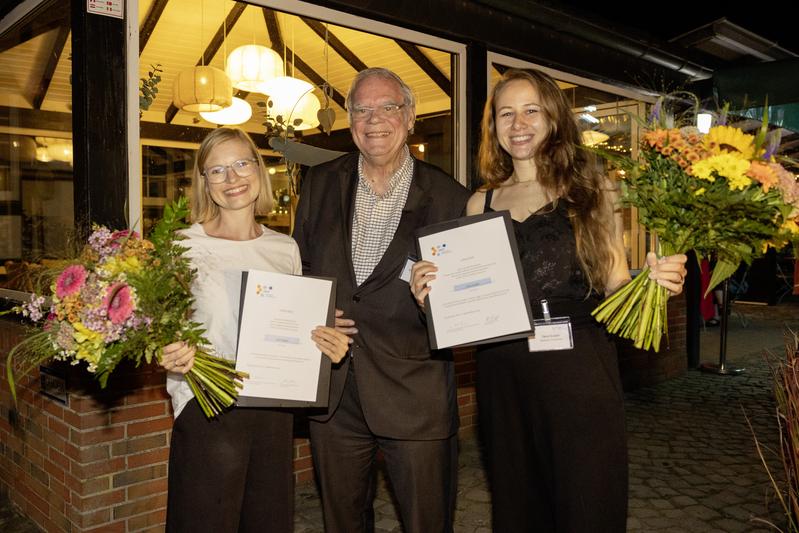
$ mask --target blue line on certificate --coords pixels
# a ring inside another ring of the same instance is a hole
[[[491,278],[483,278],[481,279],[475,280],[460,284],[455,285],[453,288],[454,291],[459,291],[484,285],[487,285],[491,283]]]
[[[282,344],[299,344],[299,338],[297,337],[280,336],[274,335],[265,335],[263,339],[267,342]]]

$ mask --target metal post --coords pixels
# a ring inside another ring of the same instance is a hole
[[[727,333],[728,325],[729,299],[729,280],[725,279],[722,283],[723,300],[722,305],[720,332],[720,339],[719,360],[719,364],[703,363],[699,367],[701,371],[714,373],[722,375],[737,375],[741,373],[746,369],[726,364]]]

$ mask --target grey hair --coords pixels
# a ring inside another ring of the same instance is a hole
[[[352,100],[360,84],[367,79],[373,77],[377,77],[397,83],[403,96],[404,103],[411,111],[415,113],[415,97],[411,89],[397,74],[390,70],[382,67],[374,67],[361,70],[355,77],[352,83],[346,98],[346,110],[351,111]]]

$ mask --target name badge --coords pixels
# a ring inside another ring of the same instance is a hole
[[[405,265],[399,277],[399,278],[407,283],[411,282],[410,281],[411,275],[411,270],[417,259],[414,259],[409,256],[406,260]]]
[[[530,352],[568,350],[573,349],[573,344],[572,327],[569,317],[558,317],[549,319],[540,319],[534,320],[534,335],[528,337],[528,348]]]

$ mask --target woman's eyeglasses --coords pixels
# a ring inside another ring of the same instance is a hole
[[[227,170],[231,168],[237,176],[243,178],[251,175],[257,170],[257,159],[253,158],[248,158],[235,161],[229,165],[219,165],[211,167],[205,169],[202,175],[207,179],[209,183],[216,184],[225,182],[227,178]]]

